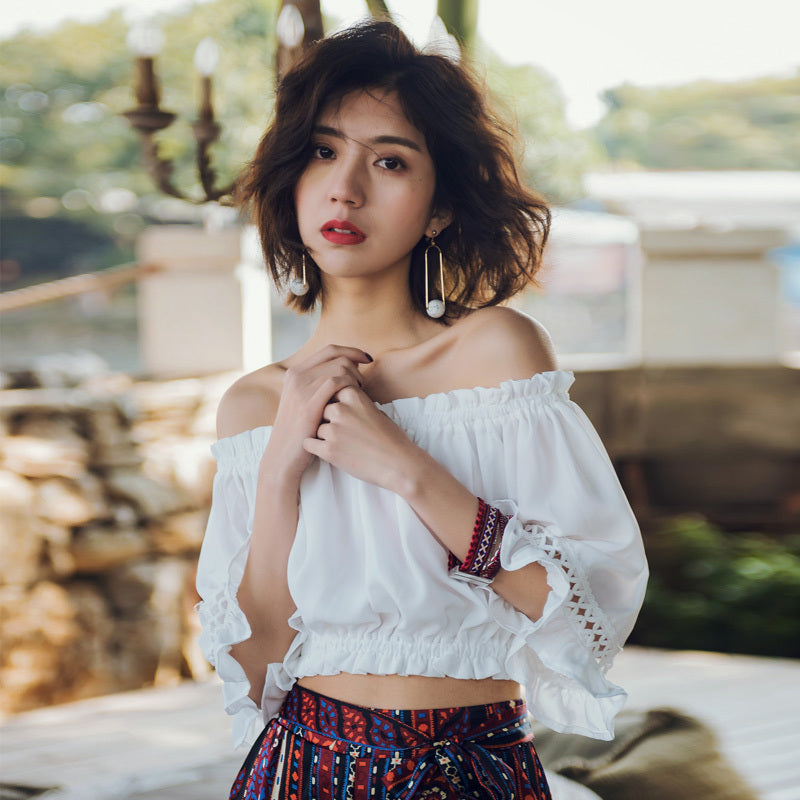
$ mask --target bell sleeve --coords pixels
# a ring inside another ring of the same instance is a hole
[[[202,630],[199,640],[201,649],[223,683],[223,700],[225,711],[233,717],[233,745],[238,748],[252,740],[267,718],[274,715],[293,682],[282,663],[268,664],[261,711],[249,696],[250,684],[243,669],[230,652],[232,646],[248,639],[251,635],[251,628],[237,600],[237,593],[245,568],[252,530],[258,464],[265,445],[257,430],[219,441],[211,447],[218,465],[214,481],[212,504],[199,559],[196,583],[201,600],[197,607]]]
[[[527,397],[520,411],[501,421],[504,487],[494,487],[498,496],[484,498],[510,517],[501,543],[501,568],[513,571],[535,561],[545,567],[550,591],[541,617],[532,621],[490,589],[490,608],[498,624],[515,635],[505,666],[526,686],[526,700],[535,718],[556,731],[575,733],[606,740],[613,738],[613,719],[625,703],[626,693],[604,677],[633,627],[644,596],[648,572],[639,528],[604,448],[590,421],[564,390]],[[562,380],[572,381],[570,373],[551,373]]]

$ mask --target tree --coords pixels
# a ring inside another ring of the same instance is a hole
[[[728,83],[705,81],[670,88],[649,88],[626,85],[606,91],[603,98],[609,110],[595,128],[596,136],[606,150],[611,161],[621,165],[632,164],[661,169],[771,169],[794,170],[800,167],[800,69],[794,77],[771,77]]]

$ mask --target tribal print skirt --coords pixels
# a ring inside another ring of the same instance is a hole
[[[295,685],[285,700],[279,715],[270,722],[254,744],[232,787],[229,800],[510,800],[552,800],[544,773],[532,743],[533,736],[523,700],[484,705],[428,710],[378,710],[347,704]]]

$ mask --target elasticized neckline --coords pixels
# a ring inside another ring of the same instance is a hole
[[[376,404],[391,418],[407,427],[422,427],[446,417],[453,419],[493,417],[499,412],[510,411],[522,402],[551,398],[568,399],[568,391],[574,381],[573,371],[555,370],[536,374],[529,378],[503,381],[498,387],[476,387],[431,394],[426,396],[401,398],[382,404]]]
[[[554,370],[535,374],[531,378],[506,380],[496,387],[460,388],[419,397],[406,397],[375,405],[405,429],[419,429],[448,418],[454,421],[466,418],[489,418],[512,410],[522,403],[540,399],[554,398],[568,399],[568,392],[574,381],[574,372],[566,370]],[[212,453],[218,461],[230,458],[250,460],[260,459],[273,426],[259,426],[231,436],[222,438],[212,445]]]

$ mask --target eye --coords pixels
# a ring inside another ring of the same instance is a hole
[[[386,157],[380,159],[377,163],[387,170],[392,171],[396,171],[402,169],[405,165],[401,160],[395,157]]]
[[[335,155],[333,150],[329,146],[320,144],[312,146],[312,156],[315,158],[325,160],[333,158]]]

